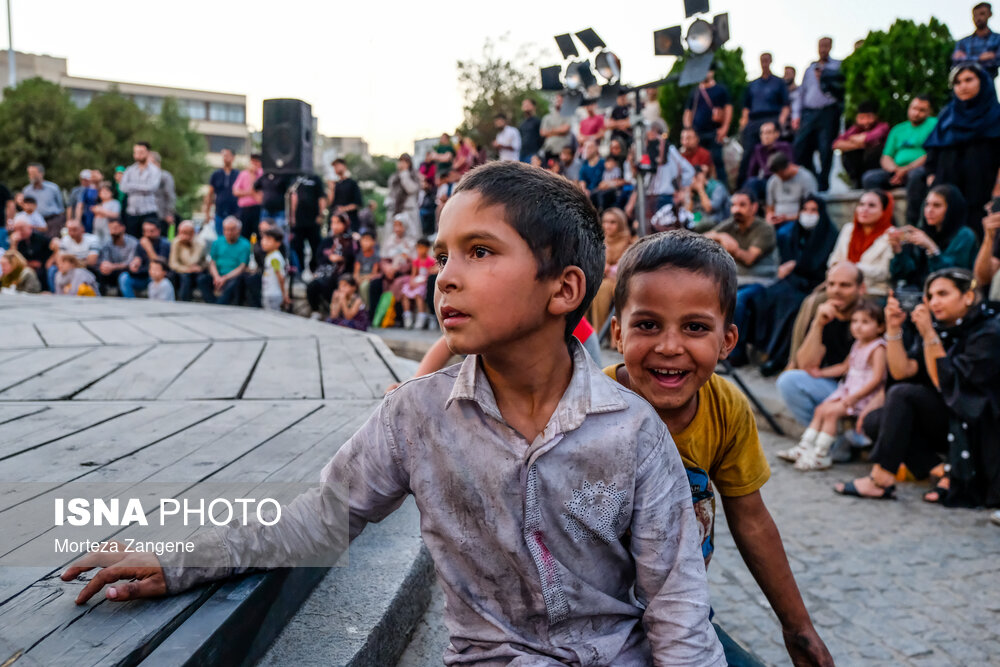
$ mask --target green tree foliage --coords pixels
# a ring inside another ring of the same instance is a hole
[[[487,38],[480,59],[458,61],[457,65],[459,86],[464,102],[462,123],[456,131],[464,136],[469,136],[480,146],[490,146],[495,137],[494,118],[497,113],[505,113],[509,123],[516,126],[522,121],[521,102],[529,97],[536,102],[536,114],[539,118],[548,112],[548,99],[537,89],[539,71],[534,61],[522,48],[513,62],[498,53],[498,43]]]
[[[6,89],[0,108],[0,179],[11,189],[27,182],[26,167],[30,162],[39,162],[46,166],[48,179],[61,184],[75,184],[80,167],[79,159],[83,153],[83,147],[75,142],[78,111],[65,91],[56,84],[37,78],[21,82],[15,89]]]
[[[0,107],[0,181],[13,189],[27,183],[26,167],[29,162],[40,162],[46,166],[46,178],[68,189],[75,185],[81,168],[98,168],[110,179],[116,165],[129,165],[132,161],[132,145],[138,141],[148,141],[161,155],[164,167],[174,175],[178,198],[177,213],[187,216],[198,199],[197,190],[207,177],[204,155],[206,148],[204,137],[191,129],[189,120],[181,115],[176,100],[166,99],[159,116],[150,116],[116,90],[96,95],[89,105],[81,109],[72,104],[65,90],[54,83],[37,78],[20,82],[16,88],[6,89]]]
[[[396,157],[378,156],[365,157],[355,154],[347,154],[342,157],[355,180],[359,182],[372,182],[381,187],[387,187],[389,178],[396,170]]]
[[[742,109],[743,95],[748,84],[746,71],[743,61],[742,47],[731,50],[722,47],[713,55],[717,66],[716,81],[724,85],[729,92],[733,105],[733,118],[729,131],[731,136],[738,134],[738,122]],[[668,124],[671,140],[677,143],[682,127],[682,117],[684,105],[694,86],[679,87],[675,82],[661,87],[659,97],[662,117]],[[686,56],[677,58],[669,73],[670,76],[680,76],[686,63]]]
[[[893,125],[906,119],[906,109],[914,94],[929,94],[934,108],[939,110],[949,97],[948,78],[950,56],[955,44],[946,25],[932,16],[928,24],[919,24],[907,19],[897,19],[887,32],[875,31],[869,33],[861,47],[845,60],[842,67],[845,75],[847,96],[846,105],[846,118],[852,118],[860,101],[870,100],[877,104],[880,117]]]

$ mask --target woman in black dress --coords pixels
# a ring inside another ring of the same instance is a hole
[[[993,81],[977,64],[966,64],[955,68],[950,75],[953,96],[939,114],[937,124],[924,144],[927,154],[926,168],[930,185],[950,184],[957,186],[964,196],[967,204],[966,223],[981,240],[983,233],[981,220],[984,216],[984,206],[990,200],[1000,169],[1000,108]]]

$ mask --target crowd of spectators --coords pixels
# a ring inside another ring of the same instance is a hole
[[[9,223],[0,238],[4,290],[189,300],[277,309],[291,306],[290,276],[303,279],[309,312],[316,318],[359,329],[375,326],[435,327],[430,307],[437,267],[429,248],[440,211],[463,174],[490,159],[527,162],[562,176],[586,192],[604,221],[608,263],[588,318],[599,331],[610,319],[618,259],[636,238],[639,190],[653,232],[684,227],[718,242],[737,262],[739,286],[734,317],[741,337],[730,358],[735,366],[757,361],[766,376],[783,372],[778,385],[809,436],[786,454],[801,469],[826,468],[832,460],[830,437],[842,418],[856,418],[855,431],[877,433],[873,441],[907,442],[888,399],[935,407],[938,426],[961,414],[970,446],[992,423],[956,407],[975,388],[996,419],[997,360],[967,359],[985,349],[979,337],[995,335],[995,317],[987,299],[1000,295],[1000,111],[995,86],[998,38],[989,28],[990,6],[982,2],[972,10],[976,31],[955,45],[949,101],[936,111],[923,91],[894,91],[910,98],[906,120],[891,128],[865,100],[842,130],[842,80],[830,37],[818,40],[818,56],[796,84],[794,67],[775,76],[770,53],[760,55],[761,74],[746,89],[738,122],[742,158],[728,172],[723,147],[734,121],[733,99],[712,68],[685,101],[678,145],[673,145],[654,90],[621,93],[608,110],[588,99],[575,114],[564,115],[564,97],[555,94],[550,111],[540,118],[534,99],[523,99],[519,127],[498,112],[490,145],[447,133],[419,161],[402,154],[388,183],[387,224],[381,237],[359,187],[343,159],[333,161],[334,181],[309,173],[294,177],[266,173],[257,154],[239,171],[229,150],[209,180],[202,227],[176,219],[173,178],[147,143],[135,144],[132,163],[107,182],[96,168],[84,169],[67,198],[39,164],[27,165],[28,185],[1,203]],[[851,185],[862,189],[850,220],[831,220],[826,204],[835,150]],[[881,471],[840,491],[879,496],[908,453],[878,456]],[[632,130],[637,95],[645,130],[639,141]],[[893,215],[900,197],[907,203],[903,227]],[[910,470],[926,473],[926,458],[916,457]],[[885,347],[888,362],[874,363]],[[922,390],[896,389],[917,382]]]

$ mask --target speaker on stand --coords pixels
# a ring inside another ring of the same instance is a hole
[[[262,155],[263,167],[266,172],[281,174],[313,173],[313,139],[311,106],[302,100],[294,99],[270,99],[263,102]]]

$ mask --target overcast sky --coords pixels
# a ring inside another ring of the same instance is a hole
[[[462,102],[457,89],[456,60],[478,57],[486,39],[509,35],[506,50],[511,54],[524,45],[541,54],[540,65],[558,63],[553,35],[592,27],[621,58],[625,82],[638,83],[662,77],[670,68],[673,58],[653,56],[652,31],[684,22],[682,0],[637,0],[605,2],[532,0],[485,3],[452,0],[359,2],[291,0],[224,2],[211,0],[156,2],[145,0],[11,0],[16,50],[68,58],[69,75],[247,94],[249,124],[260,127],[262,99],[295,96],[312,104],[322,135],[366,137],[373,152],[392,154],[412,150],[413,140],[452,130],[460,123]],[[729,12],[732,38],[729,46],[742,45],[750,78],[760,73],[756,55],[767,49],[774,54],[776,68],[790,63],[802,70],[814,56],[817,37],[826,33],[834,38],[834,57],[843,57],[870,29],[885,29],[899,16],[924,22],[933,14],[946,23],[955,38],[971,33],[971,3],[948,0],[838,0],[830,3],[805,0],[712,0],[712,13]]]

